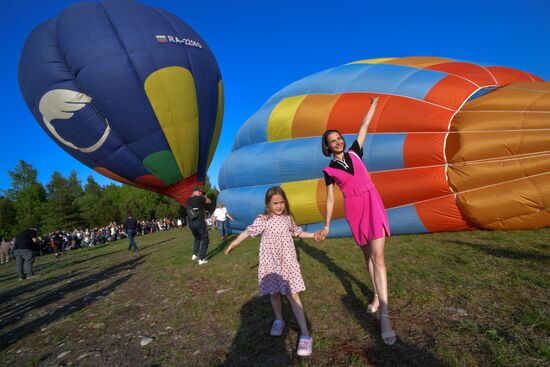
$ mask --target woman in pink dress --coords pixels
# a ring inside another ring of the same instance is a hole
[[[276,319],[273,324],[270,335],[275,336],[282,336],[285,324],[283,320],[282,311],[281,295],[285,295],[289,301],[301,331],[297,353],[300,356],[309,356],[312,352],[312,340],[307,325],[302,303],[299,296],[299,292],[304,291],[305,287],[296,253],[293,237],[308,238],[319,238],[320,233],[309,233],[304,231],[296,225],[292,217],[286,195],[282,188],[277,186],[269,188],[265,197],[266,208],[263,215],[259,215],[252,224],[235,239],[225,251],[225,256],[249,236],[255,237],[261,235],[258,272],[260,295],[269,295]]]
[[[386,268],[384,260],[384,252],[385,236],[390,234],[387,216],[383,203],[361,159],[363,154],[362,150],[368,127],[374,115],[379,97],[371,98],[372,104],[364,118],[356,140],[346,153],[346,145],[341,133],[336,130],[329,130],[324,133],[322,139],[322,153],[333,158],[329,166],[324,169],[325,181],[327,186],[326,209],[326,219],[325,226],[320,235],[322,239],[328,235],[334,207],[334,182],[339,187],[344,197],[345,216],[357,245],[362,250],[374,288],[374,300],[367,308],[367,312],[373,313],[379,310],[381,329],[381,336],[385,344],[392,345],[396,340],[396,335],[392,328],[389,316]]]

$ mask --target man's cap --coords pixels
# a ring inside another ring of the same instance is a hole
[[[192,192],[201,191],[201,192],[203,191],[201,187],[197,186],[195,186],[194,188],[193,186]]]

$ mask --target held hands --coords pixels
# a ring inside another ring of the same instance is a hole
[[[314,240],[317,242],[319,242],[325,239],[329,232],[330,231],[326,228],[322,228],[324,229],[318,231],[314,233]]]
[[[326,238],[329,233],[329,228],[326,227],[324,228],[323,229],[319,231],[320,235],[320,239],[323,240]]]

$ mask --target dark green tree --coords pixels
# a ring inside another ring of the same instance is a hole
[[[39,183],[37,178],[38,174],[37,170],[31,165],[24,161],[20,160],[14,170],[8,172],[13,181],[10,189],[6,190],[6,198],[13,203],[15,211],[15,223],[12,230],[16,232],[31,226],[40,226],[44,213],[44,208],[46,201],[46,192],[43,186]]]
[[[96,220],[102,226],[107,224],[113,221],[120,223],[124,220],[123,219],[120,209],[121,194],[120,192],[121,187],[114,184],[109,185],[105,186],[102,192],[101,197],[99,202],[99,206],[101,209]]]
[[[0,197],[0,237],[5,238],[11,238],[14,234],[14,229],[16,221],[16,212],[15,207],[13,202],[4,197]]]
[[[92,228],[104,225],[105,223],[101,222],[102,218],[102,213],[105,209],[102,205],[102,188],[94,179],[91,175],[87,177],[87,182],[84,189],[84,194],[80,196],[76,199],[76,204],[81,212],[85,227]],[[113,211],[108,209],[107,209],[109,211]]]
[[[47,208],[47,215],[44,221],[44,230],[53,230],[59,228],[63,228],[69,230],[82,227],[85,223],[83,216],[78,205],[78,200],[83,194],[83,189],[75,171],[66,179],[58,172],[53,173],[50,181],[47,185],[47,197],[48,201]]]

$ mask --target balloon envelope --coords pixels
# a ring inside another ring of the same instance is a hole
[[[47,21],[33,30],[23,48],[19,68],[19,82],[24,99],[36,119],[52,139],[71,155],[93,169],[115,180],[162,193],[184,202],[187,193],[192,186],[203,182],[220,134],[223,111],[223,87],[219,70],[213,54],[198,34],[173,14],[132,1],[122,0],[97,3],[80,3],[67,8],[55,19]]]
[[[550,225],[550,124],[547,117],[550,110],[550,84],[529,73],[506,67],[433,57],[407,57],[364,60],[340,66],[317,73],[291,84],[274,95],[239,130],[231,153],[222,165],[219,176],[221,192],[218,200],[224,203],[235,220],[231,225],[236,230],[243,230],[264,208],[264,195],[268,187],[279,184],[286,192],[296,221],[312,232],[323,227],[326,190],[322,170],[330,161],[321,152],[321,136],[326,129],[336,129],[343,133],[349,147],[355,139],[363,117],[370,107],[370,96],[381,96],[365,142],[363,160],[385,204],[392,233],[421,233],[479,228],[506,229],[532,228]],[[336,200],[331,232],[335,236],[351,236],[350,230],[344,218],[343,196],[336,190]]]

